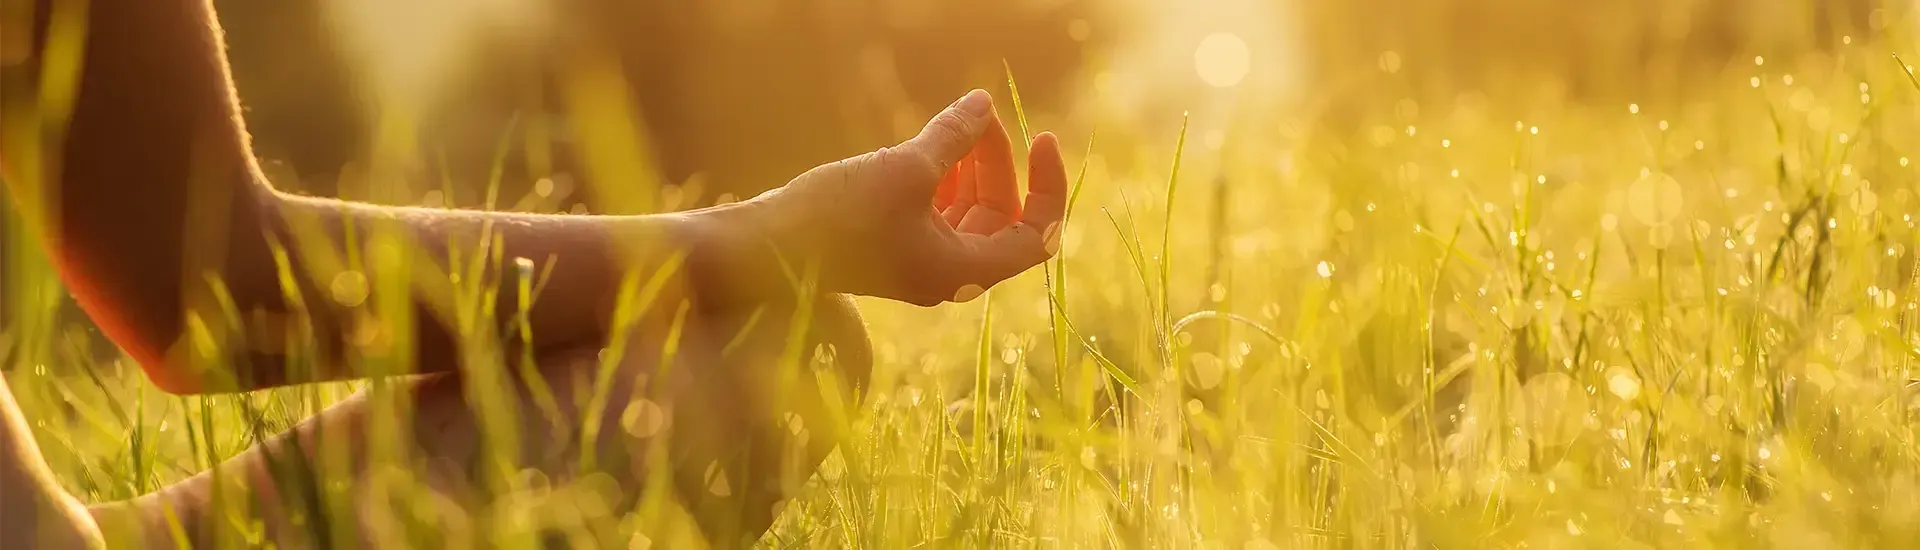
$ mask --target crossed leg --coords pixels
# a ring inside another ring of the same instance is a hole
[[[779,503],[803,485],[834,446],[872,367],[871,351],[861,319],[847,296],[827,295],[807,304],[690,311],[677,339],[670,330],[638,330],[613,369],[603,407],[592,408],[601,348],[584,347],[547,353],[536,360],[551,401],[518,384],[511,393],[517,432],[513,474],[535,475],[554,488],[592,476],[612,496],[610,509],[617,514],[643,507],[651,491],[665,490],[698,527],[698,538],[719,549],[743,546],[761,537],[774,521]],[[369,457],[374,416],[383,411],[363,392],[222,464],[227,483],[216,483],[211,471],[129,502],[95,507],[103,532],[141,531],[148,547],[173,547],[170,513],[198,547],[218,537],[243,537],[211,502],[220,490],[251,492],[251,510],[281,547],[374,547],[393,540],[391,510],[418,508],[379,502],[396,496],[370,494],[373,476],[393,474],[394,469]],[[411,433],[403,436],[417,460],[399,474],[431,489],[450,514],[441,514],[430,534],[441,547],[486,540],[475,514],[507,501],[484,480],[497,455],[487,445],[486,411],[471,408],[463,375],[436,375],[395,385],[400,409],[412,409]],[[323,466],[288,469],[287,464],[323,464],[345,446],[345,472]],[[586,425],[597,418],[597,433],[589,444]],[[596,544],[625,546],[627,541],[595,540]],[[584,456],[595,466],[582,471]],[[312,497],[332,490],[332,499]]]

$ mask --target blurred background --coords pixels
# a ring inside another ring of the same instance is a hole
[[[1003,88],[1003,60],[1019,78],[1027,105],[1038,126],[1075,128],[1076,121],[1168,125],[1190,109],[1205,128],[1230,119],[1272,119],[1304,109],[1338,118],[1387,86],[1400,98],[1430,104],[1478,93],[1490,104],[1520,106],[1529,101],[1652,101],[1686,96],[1690,84],[1758,54],[1819,51],[1842,36],[1868,34],[1906,16],[1903,6],[1882,7],[1869,0],[1638,0],[1584,4],[1542,0],[1363,0],[1332,2],[1261,0],[868,0],[673,2],[642,0],[216,0],[255,144],[283,187],[315,194],[347,193],[365,172],[381,135],[415,145],[411,177],[378,185],[413,185],[409,198],[436,187],[442,174],[458,183],[454,204],[474,205],[497,152],[505,164],[503,196],[522,197],[543,177],[555,182],[554,208],[601,207],[581,183],[593,177],[582,143],[591,132],[628,132],[634,159],[613,163],[646,173],[603,176],[700,185],[707,200],[726,192],[745,196],[776,185],[814,165],[884,146],[910,135],[930,114],[971,87]]]
[[[1920,403],[1912,350],[1920,335],[1916,256],[1920,81],[1888,55],[1916,52],[1914,3],[1875,0],[420,0],[216,0],[245,116],[266,173],[285,191],[385,203],[556,212],[626,213],[689,209],[761,193],[814,166],[896,143],[969,88],[988,88],[1011,115],[1010,71],[1032,130],[1056,130],[1086,187],[1048,275],[1034,269],[981,302],[929,309],[865,300],[878,366],[866,399],[875,437],[843,448],[844,455],[902,477],[835,477],[827,485],[865,496],[948,487],[1072,542],[1113,541],[1159,528],[1166,548],[1214,534],[1334,548],[1405,540],[1408,547],[1700,546],[1704,535],[1730,547],[1888,547],[1920,512]],[[0,359],[12,343],[111,349],[66,302],[11,214],[0,208],[6,245],[0,283]],[[994,441],[1058,452],[1007,455],[1018,482],[987,487],[899,456],[960,447],[957,419],[1045,429]],[[921,516],[846,520],[840,528],[931,540],[969,510],[928,500]],[[118,471],[119,423],[74,447],[80,474]],[[1073,327],[1060,331],[1039,280],[1056,274]],[[42,402],[84,403],[59,376],[37,376]],[[789,523],[816,529],[840,503],[829,493]],[[1098,515],[1071,509],[1087,494],[1110,494]],[[1007,409],[973,415],[978,390]],[[1172,320],[1193,312],[1224,313],[1176,330]],[[1015,407],[1054,398],[1066,403],[1029,415]],[[143,381],[122,379],[114,396],[144,391]]]
[[[1709,84],[1767,54],[1816,59],[1853,40],[1900,33],[1913,17],[1910,4],[1869,0],[1630,0],[1587,4],[1545,0],[862,0],[674,2],[629,0],[215,0],[254,145],[276,187],[305,194],[429,206],[486,207],[489,181],[499,180],[495,208],[603,213],[689,208],[762,192],[815,165],[885,146],[911,135],[934,111],[972,87],[995,89],[1006,111],[1005,70],[1012,69],[1034,127],[1061,130],[1072,150],[1095,130],[1117,139],[1096,168],[1122,174],[1165,164],[1160,151],[1188,112],[1202,153],[1188,163],[1204,180],[1220,164],[1238,159],[1283,176],[1314,136],[1359,140],[1464,109],[1480,119],[1515,118],[1568,105],[1680,104],[1718,91]]]

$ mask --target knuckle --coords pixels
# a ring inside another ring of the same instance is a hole
[[[929,178],[938,179],[946,173],[943,163],[918,148],[889,148],[879,152],[880,166],[891,177],[922,179]]]
[[[931,124],[937,136],[944,139],[960,140],[974,132],[972,127],[976,121],[955,111],[946,111],[936,117]]]

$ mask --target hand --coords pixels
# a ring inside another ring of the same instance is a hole
[[[924,306],[971,300],[995,284],[1049,259],[1058,249],[1059,226],[1066,202],[1066,174],[1057,137],[1045,132],[1032,139],[1028,162],[1029,192],[1021,201],[1011,142],[988,93],[975,89],[934,117],[918,135],[897,146],[816,167],[783,186],[740,204],[738,221],[760,227],[759,234],[798,272],[807,261],[819,262],[819,290],[889,298]]]

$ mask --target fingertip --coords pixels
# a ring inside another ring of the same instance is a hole
[[[1059,150],[1059,138],[1052,131],[1043,131],[1032,138],[1032,146],[1034,149],[1049,148]]]
[[[1057,136],[1049,132],[1043,132],[1034,138],[1029,154],[1029,178],[1030,192],[1044,194],[1062,194],[1066,191],[1067,179],[1065,163]]]
[[[977,117],[986,115],[992,111],[993,105],[991,94],[985,90],[977,88],[969,91],[953,105],[956,109],[965,114]]]

